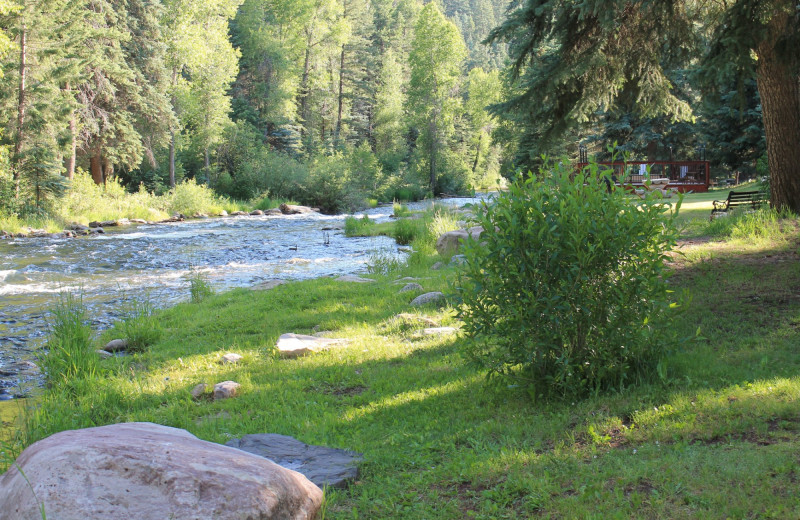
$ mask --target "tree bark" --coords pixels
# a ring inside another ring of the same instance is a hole
[[[174,128],[170,128],[169,158],[169,182],[170,188],[175,188],[175,132]],[[173,67],[172,76],[172,85],[174,90],[177,83],[178,69]],[[175,108],[177,104],[176,96],[173,94],[171,99],[173,108]]]
[[[20,41],[20,76],[18,98],[17,132],[14,149],[14,159],[16,163],[13,172],[13,178],[15,186],[15,198],[19,199],[20,193],[20,184],[21,174],[20,170],[22,145],[24,137],[24,131],[23,127],[25,119],[26,90],[26,77],[27,69],[26,65],[27,51],[27,33],[25,24],[23,23],[21,28]]]
[[[305,52],[304,65],[301,83],[300,114],[302,119],[301,132],[302,136],[305,137],[307,133],[308,117],[308,101],[309,93],[308,80],[310,64],[310,55],[311,49],[310,36]]]
[[[93,181],[98,185],[104,184],[103,164],[101,155],[99,151],[90,157],[90,170],[92,177]]]
[[[793,20],[787,13],[780,13],[773,16],[767,26],[767,38],[757,46],[757,75],[758,89],[761,99],[763,120],[770,177],[771,203],[778,210],[788,209],[800,214],[800,77],[798,73],[798,58],[782,59],[777,55],[775,47],[781,36],[796,30],[791,27]]]
[[[480,133],[479,131],[478,142],[476,148],[476,153],[472,169],[472,172],[475,173],[477,168],[480,156],[480,149],[482,142],[482,134],[483,136],[482,130]]]
[[[338,91],[338,106],[337,119],[334,137],[334,145],[338,145],[341,130],[343,110],[343,83],[345,60],[345,45],[343,44],[341,49]]]

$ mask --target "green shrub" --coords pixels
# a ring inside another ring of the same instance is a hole
[[[167,209],[170,214],[180,213],[187,216],[191,216],[200,213],[217,214],[224,208],[217,195],[208,187],[204,185],[196,183],[194,179],[190,179],[176,186],[170,193],[167,199]]]
[[[368,229],[374,227],[375,223],[368,215],[363,215],[361,219],[351,215],[351,216],[346,217],[344,230],[346,237],[363,236]]]
[[[425,226],[423,221],[414,219],[398,219],[395,223],[393,234],[397,244],[404,245],[410,244],[411,242],[425,231]]]
[[[46,381],[50,386],[69,385],[73,379],[90,378],[96,374],[98,361],[98,357],[92,349],[92,332],[87,322],[86,310],[81,298],[67,292],[60,293],[51,311],[52,315],[48,323],[49,331],[46,343],[47,352],[39,357],[39,364]]]
[[[399,218],[403,217],[407,217],[411,215],[410,209],[405,205],[396,201],[393,204],[393,216]]]
[[[672,303],[665,260],[677,237],[674,216],[655,194],[637,203],[622,190],[608,191],[596,165],[592,165],[582,174],[576,175],[568,165],[517,180],[490,205],[482,204],[476,219],[486,231],[480,238],[465,241],[466,261],[459,285],[462,302],[458,311],[467,333],[478,341],[466,343],[465,352],[470,359],[493,374],[509,376],[527,386],[532,396],[576,396],[608,388],[621,388],[652,374],[670,341],[668,317],[677,304]]]

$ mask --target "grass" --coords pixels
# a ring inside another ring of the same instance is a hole
[[[71,394],[48,390],[26,417],[26,427],[17,432],[15,450],[60,430],[125,421],[149,421],[186,429],[201,438],[220,443],[247,433],[270,432],[291,435],[305,442],[355,450],[366,456],[359,480],[348,489],[327,492],[326,519],[591,518],[795,518],[800,516],[800,407],[800,358],[796,355],[800,337],[800,248],[795,219],[782,219],[778,231],[759,241],[690,235],[673,261],[675,290],[689,289],[693,299],[676,328],[688,335],[699,329],[702,338],[667,360],[664,381],[572,402],[531,402],[522,389],[494,384],[467,365],[458,350],[467,339],[459,336],[428,337],[417,334],[426,326],[417,316],[445,325],[457,325],[452,307],[416,309],[407,305],[416,293],[400,293],[396,278],[415,276],[427,291],[442,291],[454,301],[455,269],[429,270],[437,256],[418,254],[415,261],[374,277],[370,285],[322,279],[286,284],[269,291],[233,290],[157,313],[164,334],[145,352],[103,361],[94,379],[73,382]],[[317,328],[351,340],[348,346],[291,361],[276,358],[274,343],[284,332],[309,333]],[[188,393],[198,382],[213,383],[229,379],[242,383],[242,396],[229,401],[193,401]],[[237,365],[220,365],[219,358],[229,351],[245,356]],[[427,235],[415,238],[414,250],[424,249],[418,242],[432,240]],[[435,226],[453,225],[450,213]],[[433,228],[433,213],[424,221]]]

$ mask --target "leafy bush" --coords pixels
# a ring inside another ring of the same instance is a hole
[[[425,225],[423,221],[414,219],[400,219],[395,222],[393,234],[397,244],[404,245],[410,244],[413,240],[425,232]]]
[[[218,214],[223,208],[223,206],[217,195],[208,187],[202,184],[198,185],[193,178],[176,186],[170,193],[167,199],[167,209],[170,214],[181,213],[185,215],[190,216],[200,213]]]
[[[466,258],[459,289],[463,301],[458,311],[467,333],[478,341],[466,343],[466,355],[492,374],[509,376],[525,384],[533,396],[574,396],[612,387],[620,388],[653,373],[671,336],[668,320],[677,304],[671,303],[665,260],[677,237],[674,216],[656,193],[637,203],[622,190],[608,190],[595,164],[578,176],[569,166],[557,167],[538,176],[520,177],[490,205],[482,204],[476,220],[486,230],[480,238],[466,240],[464,251]]]

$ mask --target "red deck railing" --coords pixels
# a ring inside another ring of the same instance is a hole
[[[710,184],[710,170],[708,161],[629,161],[627,162],[597,162],[601,169],[613,169],[617,184],[634,187],[641,186],[648,177],[652,179],[669,178],[668,188],[676,188],[681,192],[707,192]],[[585,161],[577,164],[580,169],[588,165]]]

